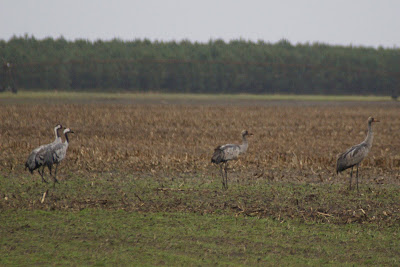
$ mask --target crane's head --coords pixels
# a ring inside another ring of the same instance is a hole
[[[248,132],[247,130],[243,130],[241,134],[242,134],[243,138],[245,136],[252,136],[253,134]]]
[[[69,128],[67,128],[63,131],[64,135],[68,133],[75,133]]]
[[[368,123],[371,124],[373,122],[380,122],[380,121],[372,117],[369,117],[368,119]]]

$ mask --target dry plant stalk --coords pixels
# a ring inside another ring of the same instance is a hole
[[[286,101],[283,105],[263,106],[247,106],[233,105],[207,106],[194,103],[193,105],[160,105],[156,104],[136,105],[95,104],[21,105],[0,105],[0,120],[2,124],[0,131],[0,172],[4,175],[11,173],[24,173],[24,163],[30,151],[39,145],[53,141],[53,128],[58,122],[75,130],[75,134],[71,139],[67,159],[60,166],[60,173],[66,170],[78,174],[88,174],[117,171],[124,173],[150,173],[156,176],[164,174],[199,174],[215,177],[219,170],[210,164],[210,157],[216,145],[229,142],[240,142],[240,131],[247,128],[255,135],[249,140],[249,152],[232,165],[233,170],[232,179],[254,180],[258,179],[289,180],[306,180],[329,181],[334,175],[335,158],[338,153],[364,139],[366,130],[366,120],[371,114],[382,121],[374,127],[375,136],[373,148],[369,156],[362,164],[362,175],[372,179],[381,176],[391,177],[400,169],[400,120],[397,107],[392,105],[384,108],[378,104],[365,105],[360,104],[355,108],[351,105],[320,105],[297,106]],[[385,183],[390,182],[385,178]]]

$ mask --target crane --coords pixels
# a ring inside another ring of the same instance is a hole
[[[220,170],[222,178],[222,189],[228,189],[228,179],[227,175],[228,161],[237,159],[239,155],[246,152],[248,148],[248,142],[246,137],[254,135],[246,130],[241,131],[242,138],[242,142],[243,141],[241,145],[233,144],[228,144],[219,146],[215,148],[211,161],[213,163],[218,164],[222,163],[220,166]],[[223,170],[223,164],[224,166],[224,173]]]
[[[59,183],[56,177],[58,165],[66,156],[66,154],[68,147],[69,143],[69,139],[68,134],[73,133],[74,133],[70,128],[66,128],[63,132],[65,137],[65,141],[54,146],[50,149],[47,150],[43,155],[43,157],[41,157],[43,161],[43,165],[48,167],[49,169],[50,175],[52,175],[52,165],[56,163],[55,173],[53,178],[54,180],[54,185],[55,187],[55,183]]]
[[[357,166],[356,180],[357,182],[357,190],[358,192],[358,187],[359,165],[363,159],[367,156],[372,146],[373,138],[372,123],[380,121],[372,117],[368,117],[368,132],[366,137],[363,142],[348,149],[345,152],[338,155],[337,158],[336,170],[337,174],[349,168],[351,168],[350,178],[349,183],[350,181],[349,189],[351,190],[352,183],[353,167]]]
[[[44,170],[43,161],[40,156],[42,154],[53,146],[62,143],[62,140],[58,131],[64,127],[60,124],[58,124],[54,127],[55,139],[52,143],[48,144],[42,145],[34,149],[30,154],[25,164],[25,171],[28,167],[28,169],[32,175],[33,171],[37,169],[42,178],[42,182],[48,182],[44,179],[43,174],[44,176]],[[42,167],[42,171],[40,171],[40,167]]]

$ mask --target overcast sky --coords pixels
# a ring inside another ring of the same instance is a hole
[[[317,42],[338,45],[400,47],[400,0],[287,0],[265,1],[207,0],[108,0],[0,0],[0,39],[9,40],[13,35],[20,36],[26,34],[41,39],[48,37],[57,38],[61,36],[69,40],[82,39],[95,40],[99,39],[106,40],[117,38],[124,40],[144,39],[169,41],[187,39],[191,41],[207,42],[211,39],[222,39],[226,41],[240,38],[255,41],[261,40],[274,43],[284,38],[293,44],[311,42]]]

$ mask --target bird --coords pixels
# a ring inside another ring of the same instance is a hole
[[[216,147],[213,154],[211,159],[211,163],[219,164],[222,163],[220,166],[220,170],[222,178],[222,189],[228,189],[228,179],[227,175],[228,161],[232,160],[236,160],[239,156],[247,151],[248,147],[248,142],[246,136],[252,136],[253,134],[248,132],[247,130],[243,130],[241,133],[243,141],[241,145],[233,144],[227,144]],[[224,173],[222,169],[224,164]],[[225,171],[225,176],[224,174]]]
[[[43,166],[43,162],[40,156],[42,154],[48,149],[55,145],[59,144],[63,141],[58,131],[64,127],[60,124],[58,124],[54,127],[55,139],[52,143],[48,144],[42,145],[34,149],[30,154],[25,164],[25,171],[28,167],[28,169],[32,175],[34,170],[38,169],[38,173],[41,175],[42,181],[43,182],[48,182],[43,178],[44,172],[44,167],[43,167],[41,172],[39,168]]]
[[[363,142],[348,149],[344,153],[338,154],[337,158],[336,171],[337,174],[349,168],[351,168],[349,183],[349,190],[351,190],[352,183],[353,167],[357,166],[356,180],[357,182],[357,192],[358,190],[358,185],[359,165],[362,161],[368,154],[372,146],[373,138],[372,123],[380,121],[372,117],[368,117],[368,132],[366,137]]]
[[[54,185],[55,187],[55,183],[59,183],[56,177],[58,165],[66,156],[66,154],[68,147],[69,143],[69,139],[68,134],[73,133],[74,133],[70,128],[66,128],[63,132],[65,137],[65,141],[63,143],[59,143],[56,145],[47,150],[46,151],[45,153],[41,155],[41,159],[43,160],[43,165],[48,167],[51,176],[52,174],[52,168],[53,164],[56,164],[55,173],[53,178],[54,180]]]

